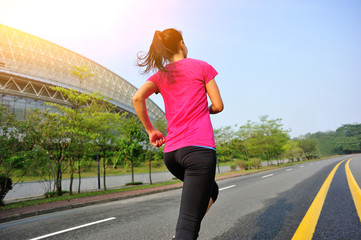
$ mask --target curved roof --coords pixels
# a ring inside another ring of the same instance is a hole
[[[128,112],[136,114],[132,102],[132,97],[137,89],[124,79],[107,69],[93,61],[78,54],[53,43],[27,33],[0,24],[0,93],[27,97],[67,105],[66,99],[59,93],[52,91],[49,86],[58,86],[75,89],[82,92],[98,92],[108,98],[112,98],[111,103]],[[151,120],[161,119],[165,118],[164,112],[152,101],[148,98],[147,103],[148,114]],[[77,72],[83,72],[83,77],[73,73],[74,69]]]

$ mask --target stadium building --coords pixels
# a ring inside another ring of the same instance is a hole
[[[80,92],[97,92],[108,98],[112,99],[110,102],[116,106],[118,111],[136,114],[132,102],[132,97],[137,89],[124,79],[93,61],[60,46],[30,34],[0,24],[0,104],[8,108],[20,119],[25,119],[32,109],[52,108],[44,103],[51,102],[69,106],[67,99],[59,92],[50,89],[51,86],[58,86],[66,88],[78,90]],[[147,106],[149,116],[152,121],[159,119],[165,119],[165,114],[154,102],[148,99]],[[81,79],[71,71],[76,67],[86,69],[91,75]]]

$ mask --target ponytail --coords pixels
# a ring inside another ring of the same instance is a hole
[[[165,66],[170,60],[178,51],[180,41],[183,40],[182,36],[180,32],[176,30],[171,28],[172,29],[167,29],[162,32],[157,30],[154,35],[152,43],[149,49],[148,53],[139,52],[137,56],[137,66],[142,67],[146,67],[142,74],[145,74],[153,70],[166,71]]]

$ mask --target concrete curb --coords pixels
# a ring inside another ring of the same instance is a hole
[[[6,216],[0,216],[0,223],[2,223],[25,218],[50,213],[88,206],[105,203],[121,200],[142,196],[163,192],[178,189],[182,187],[181,183],[171,185],[152,188],[147,189],[135,190],[127,192],[120,192],[119,196],[111,197],[107,198],[107,194],[96,196],[94,198],[98,197],[101,199],[94,199],[94,200],[90,197],[80,198],[80,200],[85,200],[78,203],[74,200],[70,201],[63,200],[65,201],[53,202],[60,204],[60,206],[46,207],[42,209],[31,211],[27,211],[14,214]],[[11,212],[12,209],[4,210],[4,211],[0,212],[0,215],[2,215],[8,211]],[[52,205],[51,204],[44,203],[46,204],[38,204],[41,205]],[[74,201],[74,204],[70,202]]]

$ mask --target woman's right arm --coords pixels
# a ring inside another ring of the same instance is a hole
[[[222,99],[220,93],[219,89],[214,79],[211,79],[206,85],[206,90],[210,99],[212,104],[209,106],[209,110],[210,114],[216,114],[222,111],[224,107]]]
[[[152,82],[148,81],[142,85],[137,91],[133,97],[133,104],[137,114],[142,123],[145,128],[146,132],[148,133],[150,142],[153,146],[158,147],[162,146],[165,142],[165,138],[163,134],[159,131],[154,128],[150,120],[147,112],[146,105],[145,101],[149,96],[157,91],[157,86]]]

